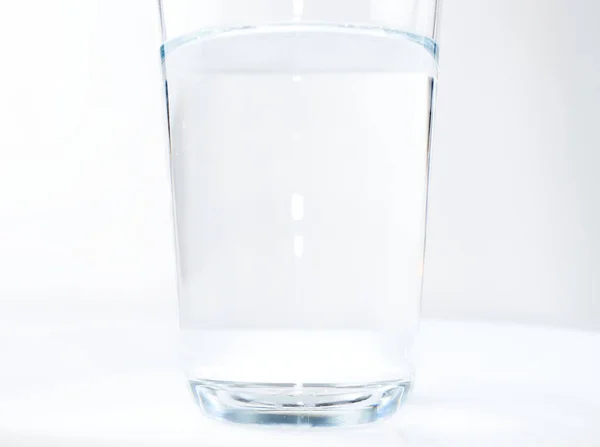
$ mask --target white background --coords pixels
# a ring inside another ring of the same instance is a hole
[[[600,134],[596,126],[600,101],[600,64],[598,55],[600,4],[594,0],[447,0],[444,6],[441,40],[441,67],[430,202],[430,216],[424,310],[426,316],[505,320],[600,329],[600,180],[595,176],[600,159]],[[1,61],[0,66],[0,312],[23,314],[43,321],[48,309],[144,315],[176,309],[163,92],[158,56],[159,34],[155,1],[59,0],[48,2],[22,0],[3,5],[0,20]]]

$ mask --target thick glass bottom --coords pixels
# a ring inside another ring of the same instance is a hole
[[[394,414],[403,402],[410,388],[411,380],[404,380],[354,384],[305,384],[249,383],[203,380],[190,381],[191,388],[199,405],[209,417],[230,422],[248,424],[319,426],[337,426],[354,425],[374,422],[388,417]]]

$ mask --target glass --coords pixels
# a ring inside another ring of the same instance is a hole
[[[436,22],[437,0],[163,0],[159,3],[163,29],[162,59],[166,85],[178,261],[180,314],[186,372],[197,402],[209,416],[234,422],[267,424],[344,425],[371,422],[392,415],[404,400],[414,379],[411,352],[419,318],[425,234],[426,195],[437,65]]]

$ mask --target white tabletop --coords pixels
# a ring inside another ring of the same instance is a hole
[[[39,322],[4,322],[0,329],[0,445],[8,447],[133,446],[153,447],[222,446],[379,446],[600,446],[600,334],[510,325],[431,321],[423,322],[420,340],[417,385],[407,404],[396,417],[387,422],[353,429],[289,429],[242,427],[207,420],[193,403],[183,376],[179,371],[176,351],[177,329],[173,319],[128,320],[53,318],[53,324]]]

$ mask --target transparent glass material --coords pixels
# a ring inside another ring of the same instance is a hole
[[[427,0],[163,0],[160,4],[164,42],[161,52],[166,83],[178,257],[180,316],[187,376],[196,400],[209,416],[240,423],[315,425],[344,425],[371,422],[392,415],[404,400],[413,380],[411,352],[418,325],[422,281],[428,168],[437,65],[436,25],[437,1]]]

